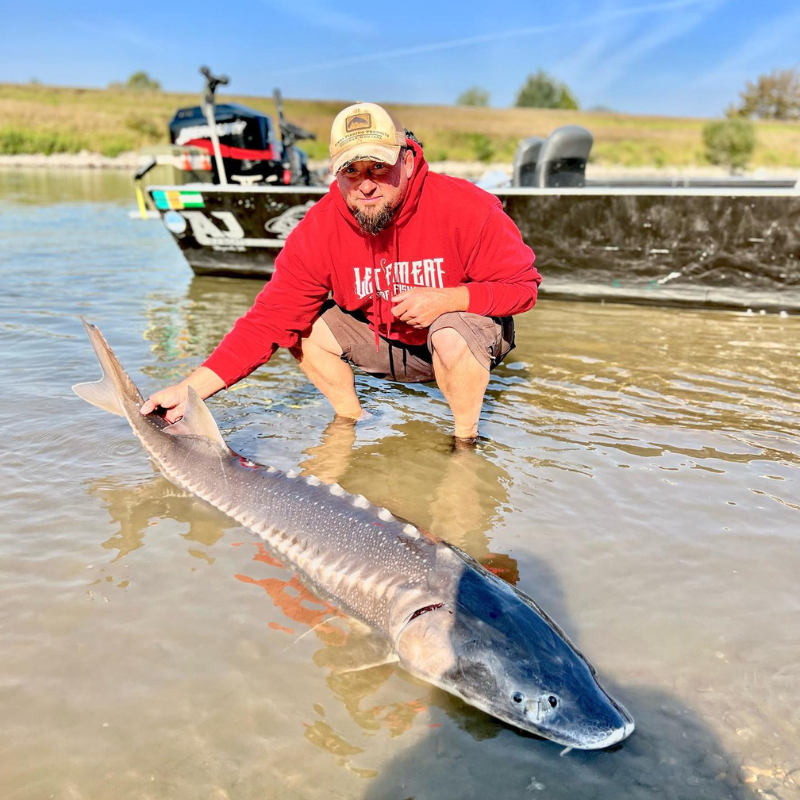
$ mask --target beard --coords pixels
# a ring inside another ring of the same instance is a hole
[[[364,233],[375,236],[382,232],[391,222],[395,211],[394,207],[386,203],[376,210],[367,211],[357,208],[350,208],[359,226]]]

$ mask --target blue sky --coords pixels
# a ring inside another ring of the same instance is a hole
[[[476,84],[490,92],[492,106],[509,106],[527,74],[542,68],[569,84],[583,108],[604,106],[625,112],[693,116],[716,116],[735,100],[747,80],[774,69],[800,66],[800,3],[796,0],[764,0],[759,4],[742,0],[564,0],[560,3],[512,0],[444,2],[440,0],[344,4],[318,0],[247,0],[225,3],[197,0],[191,3],[144,2],[125,4],[80,0],[67,4],[53,0],[30,0],[5,6],[0,34],[0,82],[26,82],[33,78],[47,84],[102,87],[144,68],[168,90],[200,91],[199,65],[230,75],[232,93],[266,96],[278,85],[287,97],[449,104],[466,88]]]

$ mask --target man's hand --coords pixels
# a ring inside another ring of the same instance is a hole
[[[224,381],[211,370],[205,367],[200,367],[182,382],[159,391],[149,397],[140,409],[140,413],[144,415],[151,413],[158,407],[165,409],[164,418],[168,423],[173,423],[182,418],[188,396],[188,387],[192,386],[201,398],[205,399],[225,387]]]
[[[139,410],[141,414],[146,415],[160,408],[165,409],[164,418],[167,422],[172,423],[182,418],[188,396],[188,384],[180,383],[159,391],[149,397]]]
[[[469,303],[469,291],[465,285],[453,288],[414,288],[396,295],[390,299],[394,305],[393,314],[401,320],[414,328],[427,328],[442,314],[455,311],[466,311]]]

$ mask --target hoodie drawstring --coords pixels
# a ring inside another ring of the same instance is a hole
[[[373,273],[372,280],[372,294],[371,298],[372,304],[372,315],[376,352],[379,352],[379,338],[380,316],[379,296],[377,292],[376,265],[376,258],[372,238],[367,239]]]
[[[367,240],[371,259],[373,272],[372,291],[371,299],[372,303],[372,313],[376,352],[380,350],[379,341],[380,343],[379,333],[382,320],[382,304],[388,307],[388,315],[385,323],[386,329],[386,337],[391,339],[392,326],[394,317],[390,300],[384,301],[378,290],[377,270],[375,249],[373,245],[373,238]],[[393,224],[393,248],[389,255],[393,264],[399,260],[398,230]],[[385,271],[383,275],[387,280],[386,292],[388,297],[390,291],[394,270],[392,266],[391,275],[387,276]]]

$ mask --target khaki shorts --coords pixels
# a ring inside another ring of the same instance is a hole
[[[373,375],[400,382],[417,383],[434,381],[431,336],[438,330],[451,327],[463,337],[478,362],[488,370],[494,369],[514,347],[514,326],[512,317],[486,317],[466,312],[449,312],[438,317],[430,327],[426,345],[412,346],[380,336],[377,351],[374,331],[369,328],[366,318],[357,312],[347,312],[328,300],[321,315],[343,351],[341,358],[349,364]]]

